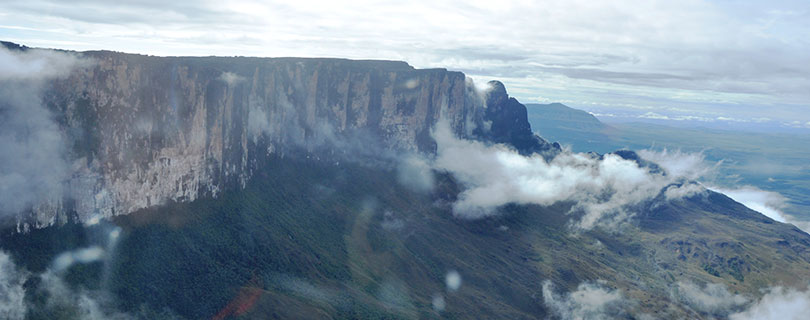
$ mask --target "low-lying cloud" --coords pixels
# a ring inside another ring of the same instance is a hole
[[[810,311],[810,289],[804,290],[780,287],[769,287],[762,290],[762,296],[758,298],[730,292],[724,284],[707,283],[702,286],[689,281],[680,281],[672,284],[672,294],[673,301],[683,307],[694,311],[711,319],[718,318],[727,318],[733,320],[793,320],[806,319]],[[542,286],[543,302],[555,316],[565,320],[574,319],[610,319],[623,318],[656,319],[648,314],[638,313],[638,301],[623,295],[619,289],[610,289],[605,281],[583,282],[574,291],[566,293],[558,293],[551,281],[545,280]]]
[[[780,287],[775,287],[768,289],[763,297],[751,305],[744,311],[730,315],[730,320],[750,320],[754,319],[761,320],[797,320],[806,319],[810,313],[810,288],[806,291]]]
[[[774,220],[779,222],[792,224],[804,231],[810,233],[810,222],[799,220],[783,211],[787,199],[778,193],[762,190],[752,186],[746,186],[735,189],[711,187],[709,189],[716,192],[722,193],[751,209],[759,212]]]
[[[21,269],[13,262],[7,253],[0,251],[0,318],[16,320],[30,316],[29,312],[52,314],[54,310],[59,310],[63,313],[72,314],[78,319],[96,320],[107,319],[136,319],[133,316],[119,312],[109,307],[104,292],[100,291],[91,291],[79,288],[75,290],[66,285],[59,274],[50,269],[40,274],[32,274]],[[27,294],[44,296],[46,300],[42,305],[33,305],[26,298]],[[39,279],[35,286],[27,287],[22,286],[27,280],[34,277]]]
[[[708,283],[703,286],[687,281],[679,281],[674,287],[673,294],[678,300],[694,310],[699,312],[716,316],[725,317],[732,312],[741,310],[743,306],[750,302],[748,298],[740,294],[736,294],[729,292],[726,286],[722,284]]]
[[[219,79],[227,84],[232,87],[241,82],[247,80],[243,77],[235,73],[231,72],[224,72],[220,75]]]
[[[713,165],[709,165],[706,161],[703,153],[688,153],[677,150],[671,151],[667,149],[660,150],[662,151],[644,150],[638,151],[638,155],[645,160],[652,162],[656,164],[665,170],[667,174],[673,176],[689,180],[696,180],[710,175],[722,162],[718,162]]]
[[[775,287],[770,287],[762,290],[762,297],[755,299],[741,294],[731,293],[724,284],[708,283],[702,286],[686,281],[677,282],[673,290],[673,295],[676,300],[696,311],[713,317],[726,318],[733,320],[791,320],[806,319],[810,311],[810,290],[801,291],[793,288]]]
[[[722,193],[738,202],[743,204],[751,209],[762,213],[770,218],[780,222],[787,222],[787,218],[784,213],[780,210],[784,205],[786,199],[778,193],[765,191],[751,186],[736,189],[710,188],[714,191]]]
[[[9,319],[20,319],[24,318],[26,310],[24,299],[25,295],[25,290],[23,286],[25,274],[17,269],[10,256],[4,252],[0,251],[0,313]]]
[[[0,81],[38,81],[44,79],[58,78],[66,76],[71,70],[83,61],[74,55],[62,52],[51,50],[30,49],[22,51],[8,49],[0,45]]]
[[[399,183],[415,191],[430,191],[434,184],[434,179],[432,170],[429,164],[426,160],[415,155],[408,155],[403,157],[402,157],[397,166],[397,177]]]
[[[80,289],[74,290],[68,287],[64,282],[60,276],[50,271],[47,271],[39,276],[41,280],[39,285],[39,289],[45,292],[49,298],[47,305],[48,308],[66,310],[70,310],[76,315],[78,319],[93,320],[111,319],[112,320],[128,320],[137,318],[128,314],[119,312],[113,308],[109,307],[103,292]]]
[[[550,281],[546,280],[543,284],[542,289],[544,304],[563,320],[592,319],[598,320],[603,319],[612,319],[619,318],[626,313],[628,302],[623,297],[620,291],[614,289],[606,288],[603,283],[581,283],[574,292],[559,294],[554,292],[554,286]]]
[[[591,229],[597,226],[614,229],[635,214],[630,207],[655,197],[666,189],[668,198],[691,196],[705,191],[701,186],[687,182],[704,174],[709,169],[703,165],[702,155],[648,151],[640,154],[644,158],[660,161],[661,170],[652,169],[644,164],[646,160],[627,160],[616,154],[608,154],[603,156],[565,151],[548,162],[539,155],[523,156],[505,145],[489,145],[482,142],[456,138],[445,122],[439,122],[433,134],[438,146],[437,155],[432,165],[435,169],[453,174],[466,188],[459,196],[453,207],[454,215],[464,218],[479,218],[495,214],[498,207],[510,203],[548,205],[563,201],[570,201],[575,204],[573,210],[582,212],[583,216],[574,226],[583,229]]]
[[[549,161],[538,155],[524,156],[505,145],[492,145],[478,141],[462,139],[455,136],[446,122],[441,121],[434,127],[433,136],[437,143],[436,159],[414,161],[402,176],[412,180],[419,176],[431,176],[426,168],[451,173],[465,188],[453,205],[453,212],[457,217],[475,219],[497,214],[499,207],[508,204],[534,204],[546,206],[565,201],[573,203],[572,212],[582,213],[582,217],[572,224],[575,228],[586,230],[598,227],[614,230],[636,214],[638,205],[662,195],[667,202],[705,194],[707,189],[700,181],[713,181],[722,161],[712,163],[707,161],[702,153],[689,153],[664,149],[660,151],[646,150],[637,151],[638,159],[624,158],[617,154],[598,155],[590,153],[574,153],[567,149]],[[777,193],[746,186],[738,188],[709,187],[710,190],[724,194],[754,210],[780,222],[793,224],[810,233],[810,222],[802,221],[782,211],[787,200]],[[420,178],[424,186],[431,180]]]
[[[43,105],[41,96],[45,81],[66,76],[75,66],[86,62],[70,54],[53,51],[31,49],[23,51],[13,51],[0,46],[0,151],[0,215],[16,214],[42,202],[46,199],[58,199],[62,194],[62,185],[69,172],[69,167],[65,158],[66,154],[64,137],[49,110]]]
[[[92,247],[82,248],[62,253],[54,260],[53,267],[55,271],[62,271],[66,270],[76,263],[86,264],[101,260],[104,256],[105,252],[100,246],[90,246]]]
[[[55,314],[70,315],[71,319],[95,320],[110,319],[118,320],[141,319],[173,319],[178,318],[169,311],[155,312],[146,307],[134,314],[123,312],[117,309],[113,296],[106,289],[105,283],[98,289],[91,290],[81,286],[71,286],[66,283],[66,271],[75,264],[100,262],[105,264],[104,269],[109,267],[111,255],[114,250],[121,231],[118,227],[105,225],[100,230],[107,236],[99,238],[98,242],[87,247],[66,251],[57,255],[47,269],[39,273],[30,272],[15,263],[10,255],[0,250],[0,319],[18,319],[51,317]]]

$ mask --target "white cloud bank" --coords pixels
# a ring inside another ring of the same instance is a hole
[[[779,209],[783,206],[786,199],[778,193],[765,191],[751,186],[736,189],[714,188],[710,188],[711,190],[722,193],[751,209],[759,212],[775,220],[783,223],[787,222],[787,216]]]
[[[475,219],[497,214],[499,207],[508,204],[534,204],[546,206],[565,201],[575,203],[571,213],[582,213],[582,218],[572,224],[576,228],[586,230],[596,227],[615,229],[635,215],[635,206],[663,194],[665,200],[672,201],[705,193],[706,189],[699,181],[712,180],[717,168],[722,162],[708,163],[702,154],[665,150],[660,151],[642,150],[638,152],[640,162],[625,159],[615,154],[607,154],[601,157],[593,154],[577,153],[565,150],[549,161],[538,155],[524,156],[504,145],[491,145],[478,141],[456,138],[445,121],[440,121],[432,132],[437,144],[437,155],[432,161],[408,159],[413,163],[408,170],[400,168],[401,176],[418,181],[423,188],[431,184],[429,168],[451,173],[465,188],[453,205],[453,213],[460,218]],[[709,187],[713,191],[722,193],[754,210],[780,222],[793,224],[810,233],[810,222],[799,220],[782,211],[786,199],[777,193],[765,191],[749,186],[738,188]]]
[[[763,290],[763,296],[758,299],[730,292],[725,285],[710,283],[701,286],[688,281],[680,281],[673,284],[672,293],[673,301],[679,302],[682,306],[697,312],[710,318],[727,318],[733,320],[795,320],[806,319],[810,311],[810,289],[805,291],[780,287],[770,287]],[[547,280],[542,283],[543,303],[558,317],[565,320],[584,319],[603,319],[632,318],[629,314],[635,311],[639,301],[623,296],[620,290],[608,288],[606,281],[583,282],[574,291],[567,293],[556,293],[552,283]],[[634,314],[633,317],[640,319],[655,319],[648,314]]]
[[[585,213],[575,226],[584,229],[591,229],[598,225],[607,228],[617,227],[634,214],[630,207],[655,197],[665,190],[667,197],[671,200],[704,192],[702,187],[684,182],[698,177],[708,170],[702,164],[702,156],[682,153],[662,153],[646,152],[641,155],[661,161],[662,172],[649,169],[632,160],[627,160],[615,154],[604,155],[601,159],[595,155],[565,151],[548,162],[538,155],[524,156],[503,145],[490,145],[477,141],[457,139],[445,122],[440,122],[434,131],[438,149],[433,165],[435,169],[452,173],[466,188],[460,195],[453,207],[454,215],[464,218],[479,218],[495,214],[498,207],[509,203],[549,205],[562,201],[571,201],[575,203],[574,211]]]
[[[810,318],[810,290],[806,291],[802,291],[780,287],[775,287],[767,290],[765,295],[761,299],[749,306],[748,310],[730,315],[730,320],[800,320]]]
[[[42,50],[12,51],[0,45],[0,215],[9,215],[18,213],[40,203],[47,198],[58,198],[62,193],[62,184],[70,170],[65,159],[65,145],[64,138],[50,111],[42,104],[41,96],[43,84],[46,80],[66,76],[73,67],[85,62],[72,55],[54,51]]]
[[[31,49],[24,51],[13,51],[0,46],[0,81],[24,81],[31,80],[38,81],[43,79],[63,77],[67,75],[81,60],[71,54],[50,50]]]
[[[733,189],[714,187],[709,187],[710,190],[724,194],[736,201],[751,209],[759,212],[774,220],[779,222],[792,224],[804,231],[810,233],[810,222],[799,220],[783,211],[787,199],[776,192],[765,191],[752,186],[744,186],[744,187]]]

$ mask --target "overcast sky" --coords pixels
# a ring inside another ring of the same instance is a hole
[[[206,1],[160,0],[132,1],[82,0],[65,1],[51,0],[0,1],[0,38],[31,46],[81,50],[102,49],[159,55],[182,55],[313,56],[404,60],[416,67],[441,67],[465,72],[480,82],[496,78],[505,82],[510,93],[524,102],[560,102],[605,115],[620,113],[686,119],[760,122],[769,121],[810,128],[810,1],[710,1],[694,0],[602,1],[580,0],[544,1],[391,1],[354,1],[350,4],[333,1]]]

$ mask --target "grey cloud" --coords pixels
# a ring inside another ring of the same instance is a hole
[[[102,291],[89,291],[82,289],[73,290],[66,285],[58,274],[48,270],[40,274],[31,274],[17,267],[5,252],[0,251],[0,315],[5,319],[25,319],[29,310],[48,311],[39,309],[44,308],[51,310],[68,310],[80,319],[93,320],[111,319],[118,320],[136,319],[128,314],[119,312],[109,307]],[[40,291],[46,299],[44,305],[32,306],[25,299],[26,293],[32,290]],[[32,276],[40,279],[34,287],[23,287],[23,283]]]
[[[386,210],[383,216],[383,220],[380,224],[383,229],[389,231],[394,231],[402,229],[405,225],[405,222],[401,219],[396,217],[392,211]]]
[[[609,85],[622,85],[631,88],[648,87],[651,95],[669,98],[664,94],[655,90],[660,89],[668,89],[702,91],[704,96],[709,91],[732,94],[749,94],[769,96],[775,101],[785,100],[799,103],[802,98],[808,98],[807,93],[803,89],[810,85],[810,79],[799,74],[807,71],[797,70],[787,74],[781,71],[774,71],[768,75],[765,65],[761,67],[763,74],[737,75],[730,71],[725,73],[720,71],[710,74],[703,74],[698,70],[679,70],[667,73],[653,71],[643,67],[612,70],[614,62],[609,61],[599,62],[601,59],[588,60],[580,57],[581,65],[573,64],[566,66],[530,65],[503,64],[498,61],[479,62],[475,67],[460,65],[454,66],[462,71],[501,77],[525,77],[549,75],[562,75],[568,78],[578,80],[588,80]],[[613,86],[613,90],[625,92],[638,98],[644,98],[637,90]],[[542,59],[528,57],[527,61],[537,61],[543,63]],[[767,80],[762,78],[767,75],[771,77]],[[623,60],[633,59],[628,57]]]
[[[687,281],[678,281],[674,287],[673,294],[677,299],[686,305],[699,312],[721,317],[726,317],[733,312],[739,311],[749,302],[748,298],[742,295],[729,292],[725,285],[712,283],[708,283],[703,286]]]
[[[733,320],[794,320],[805,319],[810,312],[810,289],[801,290],[776,286],[763,289],[763,295],[756,300],[744,295],[730,292],[724,284],[707,283],[701,286],[689,281],[680,281],[673,284],[671,295],[674,301],[711,319],[718,318],[727,318]],[[573,292],[558,292],[550,281],[546,280],[542,284],[543,301],[555,316],[565,320],[572,319],[608,319],[625,318],[656,319],[648,314],[632,314],[638,305],[637,301],[623,296],[620,290],[609,288],[605,281],[587,282],[581,283]]]
[[[794,289],[779,287],[774,287],[766,290],[766,294],[760,299],[755,302],[742,312],[731,314],[729,318],[732,320],[794,320],[806,319],[810,313],[810,290],[802,291]]]
[[[790,56],[778,61],[757,51],[719,52],[701,52],[695,53],[699,60],[686,65],[676,65],[671,61],[681,61],[695,57],[666,57],[672,54],[665,52],[648,52],[643,55],[656,55],[661,65],[639,62],[639,53],[634,52],[621,55],[601,53],[597,50],[574,53],[554,52],[548,55],[533,55],[525,58],[523,63],[507,62],[495,59],[485,60],[461,53],[452,60],[454,67],[462,71],[491,76],[515,78],[547,78],[556,74],[575,80],[589,80],[600,84],[570,83],[575,86],[585,86],[595,90],[601,86],[610,86],[611,90],[623,92],[640,99],[647,95],[671,99],[666,90],[690,90],[692,96],[710,96],[716,93],[766,96],[769,103],[780,101],[798,103],[806,107],[807,89],[810,84],[810,79],[807,75],[808,69],[798,61],[799,57]],[[736,97],[737,102],[760,103],[746,100],[750,97]],[[597,97],[605,93],[599,92]]]
[[[441,48],[431,49],[431,54],[435,55],[438,57],[464,57],[465,59],[476,60],[489,60],[511,62],[528,60],[531,56],[531,53],[524,49],[515,48],[514,50],[506,50],[502,47],[495,46],[489,45],[491,46],[480,46],[476,47],[468,46],[463,46],[455,48]]]
[[[252,97],[249,101],[248,122],[248,130],[254,140],[263,134],[270,134],[271,127],[268,116],[264,109],[260,107],[260,104],[256,103]]]
[[[73,287],[66,284],[64,278],[66,270],[76,263],[89,263],[99,261],[105,264],[104,268],[108,268],[111,256],[110,252],[114,251],[121,229],[105,222],[98,222],[103,224],[95,227],[94,231],[98,231],[107,236],[99,238],[91,237],[97,241],[97,245],[66,251],[56,256],[49,267],[41,273],[32,273],[15,264],[6,252],[0,251],[0,319],[15,319],[36,318],[44,315],[63,314],[73,315],[76,319],[91,320],[178,319],[170,311],[156,312],[145,307],[133,314],[117,310],[115,302],[103,283],[100,289],[91,290],[81,286]],[[31,296],[43,297],[41,299],[30,299]],[[30,279],[37,279],[29,282]]]
[[[418,158],[409,158],[410,155],[402,154],[387,145],[379,139],[379,135],[364,128],[349,128],[341,129],[335,126],[332,120],[319,116],[314,120],[301,120],[307,116],[302,108],[298,108],[290,102],[285,94],[279,94],[275,102],[278,110],[268,110],[268,104],[260,97],[253,95],[249,96],[248,115],[248,131],[253,141],[264,138],[274,137],[270,144],[271,149],[278,145],[285,145],[297,151],[303,151],[311,154],[320,151],[320,157],[327,157],[332,160],[360,162],[373,165],[383,165],[387,168],[402,164],[399,169],[408,173],[414,173],[418,176],[405,178],[404,183],[414,183],[413,187],[422,189],[429,188],[429,178],[425,172],[420,172]],[[244,78],[237,76],[222,76],[221,81],[229,80],[237,87],[244,83]]]
[[[543,282],[542,290],[544,303],[558,316],[562,319],[567,320],[590,319],[598,320],[605,319],[613,319],[620,318],[627,315],[626,309],[631,303],[624,298],[619,290],[606,288],[603,283],[581,283],[574,292],[559,294],[554,292],[554,286],[549,280]]]
[[[49,50],[29,49],[24,51],[12,50],[0,46],[0,81],[37,81],[50,78],[64,77],[75,67],[82,63],[86,63],[73,54]]]
[[[280,128],[273,128],[270,122],[270,119],[265,109],[266,105],[262,99],[254,95],[248,96],[248,131],[254,142],[254,143],[264,134],[272,135],[273,131]],[[246,81],[246,78],[237,74],[230,72],[223,72],[218,79],[226,83],[231,91]],[[280,104],[287,114],[296,114],[292,105],[285,99],[280,102]]]
[[[294,277],[284,274],[280,274],[270,273],[265,278],[270,279],[270,286],[276,288],[289,292],[302,298],[320,303],[336,306],[344,306],[349,302],[349,298],[345,292],[332,288],[328,288],[315,285],[304,279]]]
[[[550,78],[562,78],[566,89],[584,88],[596,91],[587,99],[600,101],[606,86],[641,100],[650,96],[673,102],[731,94],[735,102],[767,106],[771,104],[793,104],[806,111],[810,83],[806,34],[810,27],[802,18],[808,10],[802,4],[786,1],[745,6],[705,1],[594,4],[590,3],[553,0],[538,4],[508,2],[494,7],[479,3],[458,2],[454,3],[419,2],[409,6],[390,6],[381,4],[279,3],[248,1],[224,5],[216,2],[177,1],[128,1],[111,3],[97,0],[85,0],[68,3],[52,0],[33,0],[3,5],[13,15],[11,25],[17,27],[41,26],[42,15],[60,18],[52,22],[61,32],[47,35],[54,43],[70,33],[97,48],[109,43],[111,38],[137,40],[118,42],[116,50],[178,50],[177,54],[204,54],[206,49],[226,54],[328,56],[409,60],[419,67],[449,67],[491,77],[537,79],[540,86]],[[568,91],[556,93],[557,100],[581,96]],[[97,28],[96,24],[127,28],[107,32]],[[542,89],[535,87],[520,99],[534,96]],[[150,49],[143,43],[163,45]],[[685,97],[672,97],[685,89]]]
[[[418,155],[406,155],[399,158],[401,159],[397,167],[397,175],[399,183],[415,191],[429,191],[433,188],[434,180],[432,169],[427,161]]]
[[[446,302],[443,295],[437,293],[433,295],[431,303],[435,311],[440,312],[444,311],[444,310],[446,306]]]
[[[225,22],[244,23],[253,19],[246,16],[236,16],[231,12],[226,13],[211,2],[187,1],[168,1],[153,0],[139,1],[135,0],[117,1],[113,7],[108,1],[90,0],[83,0],[68,2],[49,0],[34,0],[9,4],[10,9],[28,14],[51,16],[70,19],[79,22],[109,24],[163,24],[196,23],[200,25],[209,24],[215,21],[219,23]]]
[[[672,185],[665,188],[664,195],[666,200],[670,201],[687,198],[699,195],[706,195],[706,188],[699,184],[689,182],[691,183],[685,183],[678,185]]]
[[[10,319],[24,319],[26,308],[24,300],[25,292],[23,285],[26,276],[24,272],[20,271],[12,261],[10,256],[4,252],[0,251],[0,314]]]
[[[69,171],[67,162],[64,138],[50,111],[41,103],[41,95],[46,80],[65,76],[73,67],[87,62],[69,54],[39,50],[13,51],[0,47],[0,151],[0,201],[0,213],[5,215],[18,213],[45,200],[53,201],[61,200],[62,184]]]
[[[570,68],[548,67],[537,67],[537,69],[545,72],[558,73],[565,75],[571,78],[576,78],[623,83],[640,84],[636,82],[642,82],[646,85],[650,85],[656,81],[679,80],[688,81],[694,81],[696,77],[685,76],[673,74],[642,72],[627,72],[613,71],[594,68]]]
[[[241,76],[231,72],[224,72],[220,75],[219,79],[227,84],[232,87],[241,82],[246,80],[245,78]]]
[[[63,253],[56,257],[53,264],[53,271],[60,272],[66,270],[76,263],[80,263],[85,264],[101,260],[105,256],[105,251],[99,246],[92,246],[90,247],[77,249]]]
[[[416,309],[411,300],[407,284],[398,279],[387,279],[382,281],[376,295],[377,299],[389,310],[395,310],[401,313],[413,312]]]
[[[69,288],[58,275],[50,271],[47,271],[37,276],[42,280],[39,284],[38,289],[47,293],[48,300],[46,305],[48,309],[63,310],[71,310],[76,314],[79,319],[94,320],[101,320],[105,319],[116,320],[122,320],[137,319],[134,316],[124,313],[119,312],[112,308],[108,307],[102,292],[93,292],[80,289],[77,292]]]

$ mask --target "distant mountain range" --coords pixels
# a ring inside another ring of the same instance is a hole
[[[546,127],[558,127],[567,128],[573,130],[586,130],[596,132],[609,128],[590,113],[582,110],[571,108],[561,103],[541,104],[531,104],[526,104],[530,121],[535,131],[539,132]]]

